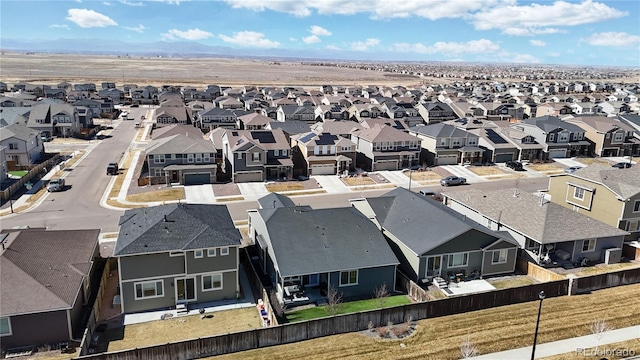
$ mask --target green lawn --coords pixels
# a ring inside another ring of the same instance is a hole
[[[20,178],[24,176],[28,173],[28,171],[22,170],[20,171],[9,171],[10,174],[17,177],[21,177]]]
[[[380,308],[380,303],[378,299],[369,299],[367,300],[362,300],[342,303],[337,314],[344,314],[377,309]],[[311,308],[305,309],[286,314],[286,316],[289,322],[296,322],[329,316],[326,306],[319,306]],[[390,307],[399,305],[408,304],[411,302],[406,295],[399,295],[387,297],[383,307]]]

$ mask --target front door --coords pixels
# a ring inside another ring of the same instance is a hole
[[[172,171],[172,175],[171,180],[172,183],[175,183],[179,181],[178,175],[178,171]]]
[[[176,279],[176,303],[183,303],[197,300],[196,299],[195,288],[195,278],[183,278],[179,279]]]
[[[442,265],[442,256],[433,256],[427,258],[427,265],[426,276],[429,277],[434,277],[439,276],[441,275]]]

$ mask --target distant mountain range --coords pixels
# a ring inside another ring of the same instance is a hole
[[[265,49],[246,49],[221,46],[213,46],[205,45],[195,42],[167,42],[135,43],[116,40],[94,39],[68,39],[46,40],[26,40],[1,38],[0,43],[0,49],[7,51],[63,53],[79,54],[128,55],[175,57],[253,57],[294,60],[373,60],[364,58],[362,53],[350,51],[323,49],[283,49],[279,48]]]

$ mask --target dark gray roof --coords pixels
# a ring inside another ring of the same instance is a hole
[[[309,132],[310,128],[309,124],[303,121],[287,121],[283,122],[277,121],[273,121],[268,124],[268,127],[272,130],[278,129],[282,129],[287,135],[292,135]]]
[[[419,134],[434,138],[465,137],[478,137],[478,135],[472,134],[452,125],[444,123],[436,123],[438,124],[426,125],[421,125],[415,126],[409,129],[409,130]]]
[[[226,206],[222,205],[194,204],[171,204],[145,208],[127,210],[120,219],[120,231],[114,252],[115,256],[129,255],[160,252],[210,248],[224,246],[239,246],[241,238],[240,232],[236,229]]]
[[[496,240],[501,239],[516,244],[513,240],[495,232],[465,217],[440,203],[402,188],[397,188],[380,197],[367,199],[381,226],[417,254],[421,255],[469,231],[479,231],[494,236]]]
[[[575,177],[599,183],[605,186],[622,199],[626,200],[640,193],[640,166],[638,165],[625,169],[618,169],[603,165],[596,164],[582,168],[570,174],[562,174],[571,177]]]
[[[65,230],[47,231],[42,228],[2,233],[6,238],[5,250],[0,250],[0,316],[7,316],[72,308],[74,304],[85,275],[89,275],[94,254],[98,242],[99,230]]]
[[[354,208],[336,208],[315,210],[282,207],[257,210],[265,220],[272,248],[281,277],[353,269],[368,268],[389,265],[395,265],[399,263],[377,226]]]
[[[146,154],[183,154],[206,153],[215,153],[216,151],[212,142],[201,137],[197,138],[190,137],[182,134],[178,134],[161,138],[150,142],[146,150]]]
[[[15,123],[14,124],[4,127],[0,133],[0,141],[3,141],[7,139],[13,138],[21,140],[25,142],[34,137],[38,136],[39,132],[25,126],[24,124]]]
[[[266,208],[289,207],[294,207],[295,203],[287,196],[276,193],[271,193],[257,200],[259,204],[262,209]]]
[[[10,125],[14,123],[18,117],[22,119],[28,118],[28,114],[33,109],[30,107],[0,107],[0,127]]]
[[[572,133],[580,133],[585,131],[578,126],[573,124],[568,123],[554,116],[547,115],[545,116],[539,117],[523,120],[524,123],[529,124],[536,126],[544,131],[548,133],[558,128],[561,128],[569,131]]]

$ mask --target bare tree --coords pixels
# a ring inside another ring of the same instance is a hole
[[[478,355],[478,351],[477,346],[471,343],[469,334],[467,335],[460,345],[460,350],[461,358],[464,359],[476,357]]]
[[[335,315],[338,313],[342,303],[342,293],[340,293],[333,287],[329,287],[327,291],[327,304],[326,308],[327,312],[331,315]]]
[[[380,287],[375,287],[374,290],[374,297],[377,301],[380,308],[383,308],[386,302],[387,302],[387,298],[389,294],[387,287],[386,282],[379,286]]]
[[[596,338],[596,345],[595,350],[597,354],[600,341],[605,336],[605,332],[612,330],[613,328],[607,324],[606,320],[602,319],[596,319],[589,325],[589,329]]]

